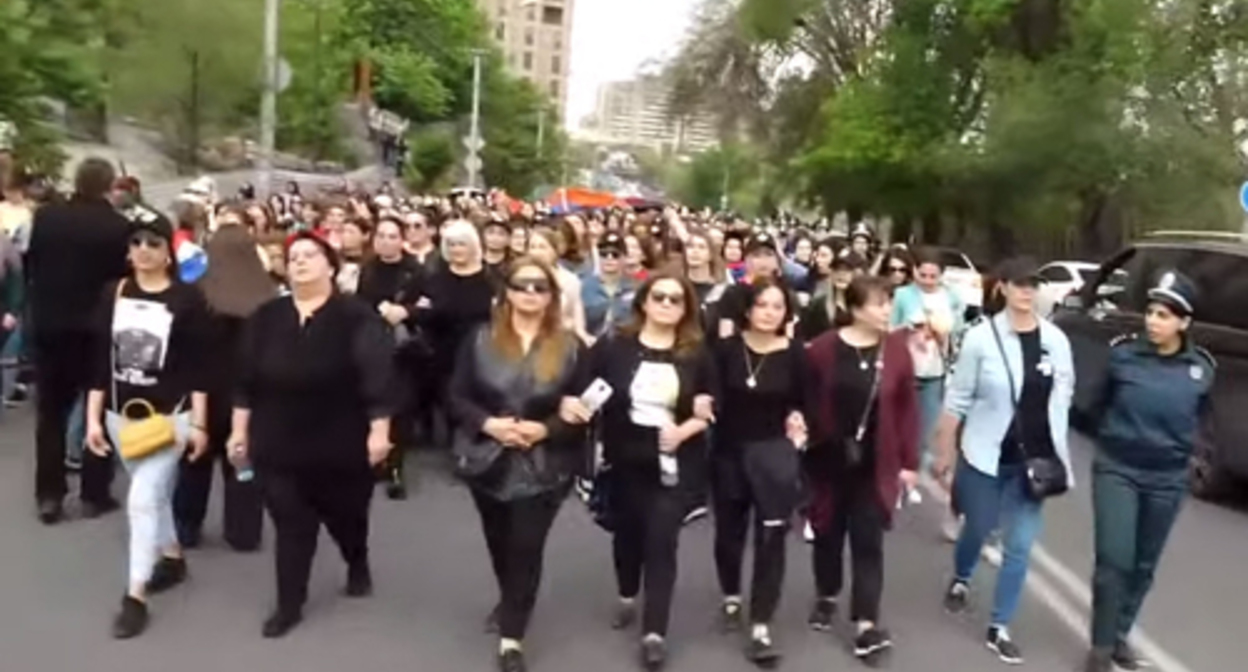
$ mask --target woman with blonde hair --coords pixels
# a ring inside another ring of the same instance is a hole
[[[579,430],[560,417],[561,399],[579,394],[577,370],[584,357],[579,339],[562,328],[559,291],[554,271],[545,263],[529,256],[514,262],[505,278],[505,288],[489,324],[480,326],[460,351],[450,389],[451,410],[456,422],[454,449],[460,474],[467,480],[479,514],[501,599],[488,619],[487,627],[500,635],[498,661],[501,672],[522,672],[526,670],[521,645],[539,590],[546,538],[581,462]]]
[[[587,343],[593,343],[593,338],[587,333],[582,293],[582,283],[576,274],[558,264],[566,250],[568,244],[561,233],[545,229],[536,229],[530,234],[528,254],[555,269],[557,282],[561,295],[561,307],[565,328],[574,332]]]

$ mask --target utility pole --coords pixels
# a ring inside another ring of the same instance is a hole
[[[473,89],[471,123],[469,136],[466,143],[469,153],[465,163],[467,170],[469,187],[480,187],[479,179],[482,163],[479,153],[484,145],[481,137],[480,120],[481,89],[482,83],[482,61],[485,51],[478,49],[473,51]]]
[[[546,109],[543,107],[538,110],[538,122],[536,143],[537,149],[537,158],[542,158],[544,141],[545,129]]]
[[[726,162],[722,190],[720,208],[722,213],[728,211],[729,201],[729,194],[731,178],[731,165]],[[727,158],[726,155],[721,153],[722,157]]]
[[[266,195],[271,191],[277,115],[278,63],[278,37],[280,0],[265,0],[263,64],[263,93],[261,102],[259,176],[258,193]]]

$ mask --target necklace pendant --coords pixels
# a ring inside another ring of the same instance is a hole
[[[866,372],[869,368],[869,364],[865,361],[861,361],[860,364],[860,369]]]
[[[751,375],[747,378],[746,383],[748,388],[752,389],[756,388],[757,384],[757,380],[754,375]]]

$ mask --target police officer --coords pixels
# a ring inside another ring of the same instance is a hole
[[[1187,469],[1197,431],[1208,406],[1216,365],[1210,353],[1192,343],[1188,334],[1198,295],[1192,281],[1176,271],[1165,271],[1148,294],[1144,334],[1118,337],[1112,344],[1106,373],[1090,418],[1098,418],[1095,430],[1099,446],[1093,466],[1096,562],[1093,583],[1092,649],[1085,668],[1086,672],[1107,672],[1114,665],[1126,670],[1137,670],[1144,664],[1126,641],[1153,580],[1157,564],[1186,493]]]

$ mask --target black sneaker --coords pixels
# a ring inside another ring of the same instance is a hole
[[[1024,662],[1020,648],[1012,640],[1007,629],[999,626],[989,627],[986,640],[986,644],[989,649],[995,652],[1002,661],[1008,664],[1019,665]]]
[[[79,473],[82,468],[82,457],[75,457],[67,456],[64,461],[64,465],[66,470],[71,473]]]
[[[683,520],[683,525],[688,525],[708,516],[709,514],[709,509],[705,506],[696,506],[689,511],[685,516]]]
[[[81,503],[81,509],[82,517],[86,519],[96,519],[118,510],[121,504],[115,499],[110,497],[98,502],[83,500]]]
[[[657,672],[665,667],[667,659],[667,648],[665,642],[662,638],[647,637],[643,639],[641,646],[640,653],[641,664],[643,668],[651,672]]]
[[[45,500],[38,503],[38,517],[41,523],[45,525],[54,525],[60,522],[64,516],[64,511],[62,503],[57,500]]]
[[[151,577],[146,585],[146,589],[149,594],[157,594],[170,589],[184,582],[188,574],[187,564],[185,558],[162,557],[155,565]]]
[[[264,638],[273,639],[283,637],[303,621],[301,611],[291,610],[286,610],[279,608],[263,623],[262,634]]]
[[[637,621],[637,609],[635,601],[627,601],[621,600],[617,606],[611,622],[611,628],[614,630],[622,630],[630,628]]]
[[[837,610],[837,601],[827,598],[818,598],[815,602],[808,619],[808,623],[811,629],[822,632],[828,632],[832,630]]]
[[[373,584],[370,567],[365,563],[360,564],[349,567],[346,586],[344,591],[346,596],[356,598],[361,598],[371,596],[373,592]]]
[[[744,616],[741,602],[733,600],[725,600],[721,605],[719,620],[719,627],[721,632],[726,634],[742,631],[744,624]]]
[[[407,499],[408,493],[403,477],[402,473],[399,469],[395,468],[390,470],[386,483],[386,494],[388,498],[393,501],[401,501]]]
[[[498,654],[498,668],[499,672],[526,672],[527,668],[522,651],[515,649],[509,649]]]
[[[1093,649],[1088,655],[1082,672],[1112,672],[1113,668],[1113,662],[1111,658],[1112,651]]]
[[[146,604],[128,595],[123,598],[120,610],[114,619],[112,627],[112,634],[115,639],[128,639],[136,637],[143,633],[148,623],[148,613]]]
[[[1113,663],[1121,669],[1130,672],[1151,667],[1150,662],[1138,654],[1130,644],[1124,640],[1119,640],[1112,651],[1111,658]]]
[[[945,594],[943,601],[944,609],[951,614],[959,614],[963,613],[967,610],[969,603],[969,587],[966,582],[955,578],[950,584]]]
[[[747,660],[759,667],[765,669],[770,669],[775,667],[782,657],[772,638],[768,636],[752,637],[747,645],[745,653]]]
[[[872,627],[858,634],[854,641],[854,655],[859,658],[866,658],[891,648],[892,644],[890,635],[886,630],[876,627]]]

